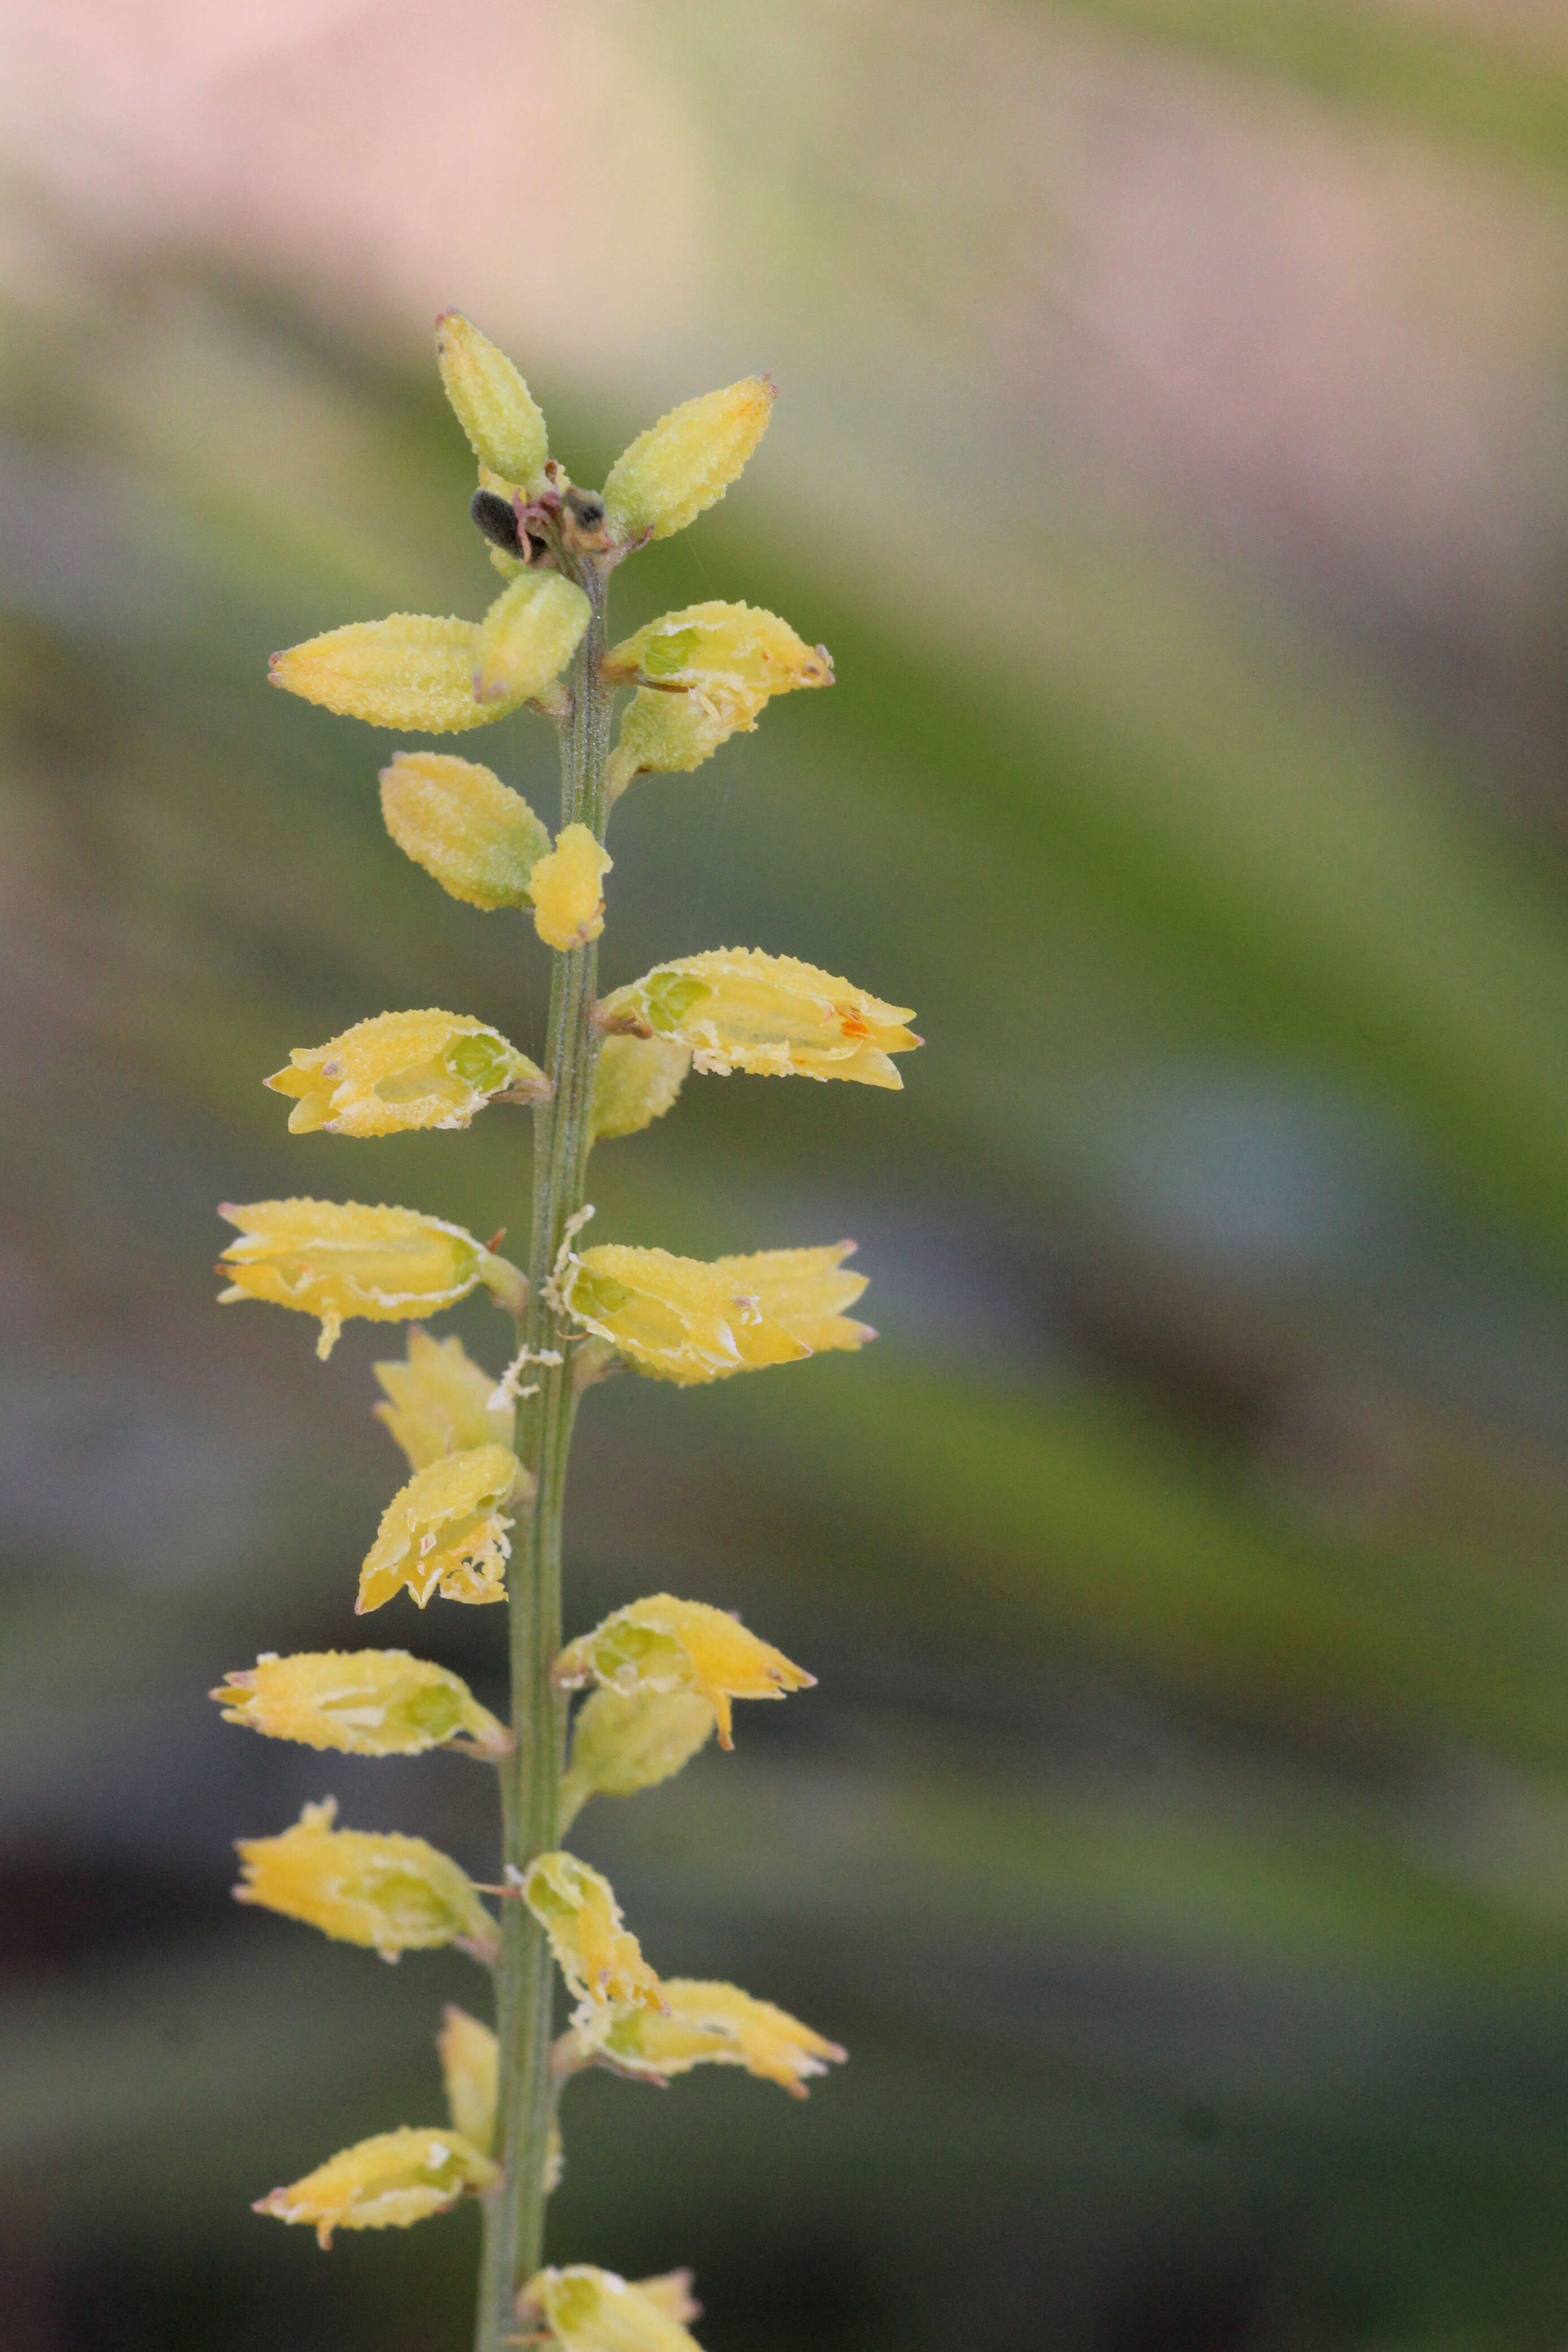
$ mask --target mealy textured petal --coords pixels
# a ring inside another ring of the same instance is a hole
[[[558,1965],[574,1992],[595,2006],[615,2001],[632,2006],[661,2006],[660,1979],[643,1958],[637,1939],[626,1930],[609,1883],[595,1870],[565,1852],[555,1852],[537,1858],[528,1869],[522,1896],[546,1931]]]
[[[555,1663],[554,1678],[562,1687],[577,1687],[591,1680],[626,1697],[639,1692],[664,1695],[689,1690],[708,1702],[716,1717],[721,1746],[731,1748],[731,1702],[734,1699],[778,1699],[790,1691],[814,1686],[814,1677],[745,1628],[735,1615],[710,1605],[658,1593],[616,1611],[593,1631],[567,1645]]]
[[[764,609],[710,600],[663,615],[616,646],[606,657],[606,671],[614,677],[686,692],[721,715],[755,705],[756,699],[803,688],[821,688],[834,683],[833,663],[825,646],[809,646],[787,623]]]
[[[447,310],[437,320],[437,353],[443,386],[453,409],[480,464],[531,492],[542,481],[549,447],[545,420],[516,366],[459,311]]]
[[[660,1783],[678,1773],[706,1743],[715,1727],[714,1706],[692,1689],[665,1692],[600,1687],[593,1692],[576,1711],[573,1725],[571,1759],[561,1788],[561,1820],[563,1832],[584,1802],[595,1795],[626,1796]]]
[[[664,2012],[629,2009],[605,2017],[584,2011],[574,2028],[584,2042],[625,2070],[665,2080],[705,2063],[737,2065],[802,2097],[808,2079],[826,2074],[829,2063],[844,2062],[847,2053],[775,2005],[758,2000],[727,1982],[675,1979],[662,1980],[668,2007]]]
[[[448,1454],[509,1442],[514,1418],[509,1408],[490,1406],[497,1381],[470,1359],[458,1336],[437,1341],[417,1324],[409,1329],[405,1360],[380,1360],[372,1367],[387,1400],[373,1407],[416,1471]]]
[[[569,662],[588,625],[591,608],[585,592],[558,572],[529,571],[515,579],[492,604],[480,625],[475,648],[473,694],[482,704],[514,707],[519,698],[535,698],[556,678]]]
[[[378,622],[349,624],[272,656],[268,671],[273,683],[310,701],[380,727],[437,733],[461,731],[493,722],[521,706],[536,688],[527,687],[497,699],[476,700],[473,683],[478,662],[479,625],[451,616],[395,614]]]
[[[666,2296],[629,2284],[616,2274],[586,2264],[540,2271],[524,2290],[526,2305],[539,2310],[561,2352],[700,2352],[695,2341],[668,2309]],[[666,2280],[648,2284],[665,2288]]]
[[[889,1057],[921,1043],[903,1024],[913,1016],[910,1009],[888,1004],[841,979],[794,959],[770,956],[755,949],[710,950],[667,963],[601,1000],[596,1014],[602,1027],[626,1023],[693,1051],[698,1070],[722,1076],[739,1069],[752,1074],[846,1079],[896,1090],[903,1081]]]
[[[661,1250],[603,1244],[572,1256],[558,1288],[573,1318],[612,1345],[641,1371],[687,1385],[728,1377],[735,1372],[802,1359],[820,1349],[858,1348],[872,1333],[841,1313],[865,1288],[865,1278],[837,1271],[852,1243],[825,1248],[767,1252],[710,1262],[683,1258]]]
[[[449,2004],[445,2008],[443,2024],[436,2041],[453,2127],[487,2156],[492,2150],[498,2095],[499,2045],[494,2032],[458,2006]]]
[[[776,390],[767,378],[753,376],[681,404],[637,437],[613,466],[605,484],[605,512],[613,529],[623,541],[647,534],[658,541],[681,530],[726,493],[760,442],[770,420]]]
[[[508,1447],[491,1444],[442,1457],[418,1470],[385,1508],[375,1541],[362,1566],[356,1612],[363,1614],[381,1607],[405,1588],[422,1609],[437,1590],[448,1600],[479,1602],[505,1600],[504,1574],[511,1522],[501,1507],[527,1493],[531,1482]]]
[[[665,692],[643,687],[636,694],[622,716],[617,741],[607,770],[609,799],[614,802],[637,774],[655,772],[689,772],[701,764],[735,733],[753,731],[768,695],[727,696],[722,706],[688,694]]]
[[[690,1047],[678,1041],[631,1034],[610,1034],[602,1039],[596,1066],[590,1126],[594,1141],[612,1139],[639,1131],[672,1108],[692,1061]]]
[[[600,880],[613,863],[588,826],[575,823],[563,828],[553,851],[534,863],[530,886],[539,936],[552,949],[564,952],[597,939],[603,931],[605,909]]]
[[[484,1279],[497,1262],[461,1227],[405,1208],[295,1199],[220,1206],[220,1213],[240,1230],[220,1257],[219,1270],[232,1278],[219,1303],[236,1303],[248,1297],[314,1315],[322,1324],[317,1354],[327,1357],[346,1318],[402,1321],[455,1304]]]
[[[492,1955],[498,1943],[495,1925],[469,1879],[456,1863],[423,1840],[400,1834],[337,1831],[335,1800],[304,1807],[298,1823],[278,1836],[237,1842],[244,1871],[235,1897],[312,1925],[332,1938],[374,1948],[384,1959],[395,1960],[403,1951],[463,1943],[483,1958]]]
[[[373,1756],[417,1754],[460,1737],[500,1753],[509,1743],[503,1726],[474,1699],[466,1684],[447,1669],[399,1650],[262,1655],[252,1669],[231,1673],[211,1696],[224,1706],[224,1720],[314,1748]]]
[[[524,799],[483,765],[451,755],[427,751],[399,751],[381,774],[381,805],[386,830],[398,846],[456,898],[488,911],[525,905],[533,863],[550,848],[550,834]]]
[[[305,2178],[258,2200],[252,2210],[289,2223],[314,2225],[321,2246],[329,2248],[334,2230],[405,2227],[453,2206],[466,2191],[486,2189],[496,2178],[496,2168],[479,2148],[454,2130],[404,2128],[374,2137],[340,2152]]]
[[[298,1098],[289,1121],[290,1132],[306,1133],[321,1129],[347,1137],[367,1138],[421,1129],[463,1129],[497,1095],[507,1093],[541,1100],[548,1088],[542,1072],[494,1029],[472,1017],[428,1010],[375,1015],[316,1048],[292,1048],[289,1066],[265,1081],[272,1089]]]

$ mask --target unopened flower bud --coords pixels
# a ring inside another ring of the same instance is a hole
[[[768,379],[754,376],[679,404],[635,439],[612,467],[604,488],[608,520],[622,542],[647,535],[659,541],[681,530],[723,496],[760,442],[770,419],[776,389]]]
[[[298,1823],[279,1836],[237,1842],[244,1873],[235,1897],[314,1926],[332,1938],[373,1948],[385,1960],[395,1960],[403,1951],[461,1944],[484,1959],[493,1956],[498,1941],[495,1925],[469,1879],[456,1863],[423,1840],[396,1833],[374,1833],[335,1830],[336,1802],[331,1799],[305,1806]]]
[[[480,464],[533,494],[542,480],[548,452],[546,421],[515,365],[460,312],[448,310],[437,320],[437,353],[442,382],[449,402]]]
[[[416,1471],[448,1454],[508,1442],[512,1427],[512,1413],[504,1407],[493,1409],[489,1402],[497,1386],[494,1378],[473,1361],[456,1335],[438,1341],[416,1325],[408,1333],[406,1359],[376,1362],[373,1368],[387,1401],[373,1407],[374,1416],[383,1422]]]
[[[556,1961],[574,1995],[596,2006],[614,2001],[632,2006],[662,2005],[658,1977],[643,1958],[636,1937],[626,1928],[610,1885],[600,1874],[569,1853],[558,1851],[535,1859],[523,1882],[523,1898],[547,1934]]]
[[[291,1049],[290,1066],[265,1080],[268,1087],[299,1099],[289,1119],[289,1132],[307,1133],[320,1129],[346,1137],[366,1138],[420,1129],[461,1129],[498,1094],[537,1102],[549,1092],[544,1074],[496,1031],[474,1018],[434,1011],[384,1013],[366,1020],[319,1047]]]
[[[539,2314],[559,2352],[700,2352],[700,2347],[670,2312],[666,2296],[629,2284],[617,2274],[584,2263],[540,2271],[524,2290],[523,2309]],[[663,2280],[647,2284],[657,2287],[668,2286]]]
[[[509,1737],[499,1721],[475,1700],[464,1681],[448,1670],[400,1650],[263,1655],[252,1669],[230,1673],[210,1696],[224,1706],[224,1721],[315,1748],[371,1756],[416,1755],[460,1737],[496,1755],[506,1750]]]
[[[241,1230],[220,1258],[220,1271],[233,1277],[219,1303],[252,1297],[317,1316],[322,1323],[318,1355],[329,1355],[345,1318],[403,1321],[457,1303],[499,1265],[464,1228],[399,1207],[326,1202],[297,1198],[240,1205],[223,1204],[219,1213]]]
[[[443,1457],[418,1470],[385,1508],[376,1540],[362,1566],[356,1614],[375,1611],[405,1588],[422,1609],[436,1591],[447,1600],[478,1603],[503,1601],[510,1521],[500,1507],[531,1491],[530,1476],[505,1446],[491,1444]]]
[[[768,611],[741,604],[708,602],[663,615],[618,645],[606,657],[607,675],[688,693],[721,718],[755,709],[757,699],[800,688],[828,686],[834,682],[833,663],[825,646],[808,646],[788,624]]]
[[[395,614],[381,621],[346,625],[272,656],[268,671],[273,683],[310,701],[380,727],[437,733],[466,730],[496,720],[521,706],[540,687],[527,683],[493,699],[476,700],[473,679],[479,664],[479,625],[452,616]]]
[[[447,2005],[437,2045],[452,2125],[467,2140],[488,2155],[492,2149],[498,2095],[499,2047],[495,2032],[457,2005]]]
[[[529,883],[539,936],[552,948],[563,953],[597,939],[603,931],[605,908],[601,887],[602,876],[611,868],[612,861],[589,827],[577,822],[563,828],[552,853],[536,860]]]
[[[525,905],[532,866],[550,847],[550,833],[525,801],[485,766],[450,755],[400,751],[381,774],[381,803],[387,832],[399,847],[456,898],[487,910]]]
[[[584,591],[558,572],[526,572],[516,577],[489,607],[479,629],[473,666],[472,693],[484,706],[513,708],[520,699],[539,696],[568,664],[587,626],[591,609]]]
[[[552,1675],[563,1688],[579,1687],[591,1680],[619,1695],[694,1693],[713,1709],[721,1748],[731,1748],[731,1702],[735,1699],[780,1699],[791,1691],[814,1686],[815,1678],[721,1609],[658,1593],[613,1612],[597,1628],[566,1646],[557,1660]]]
[[[274,2190],[252,2207],[255,2211],[290,2223],[313,2225],[322,2249],[330,2247],[334,2230],[405,2227],[452,2207],[467,2191],[486,2189],[497,2177],[495,2166],[481,2150],[456,2131],[405,2128],[372,2137],[342,2151],[299,2182]]]
[[[627,1796],[658,1784],[678,1773],[706,1743],[714,1729],[715,1715],[711,1703],[689,1686],[663,1692],[641,1686],[629,1691],[600,1686],[579,1707],[574,1718],[570,1765],[561,1784],[561,1825],[563,1832],[584,1803],[595,1796]]]
[[[617,741],[606,771],[608,795],[613,803],[638,774],[653,772],[685,772],[696,769],[737,731],[754,731],[757,719],[768,698],[760,693],[749,698],[727,697],[722,709],[690,695],[640,688],[623,714]]]
[[[669,1109],[677,1097],[691,1063],[691,1048],[674,1039],[613,1034],[603,1038],[597,1060],[591,1114],[591,1133],[595,1142],[637,1133]]]
[[[628,2010],[607,2016],[584,2011],[574,2026],[581,2046],[595,2050],[623,2070],[664,2081],[705,2063],[737,2065],[804,2098],[808,2079],[826,2074],[829,2063],[845,2061],[847,2053],[779,2008],[721,1981],[665,1979],[666,2011]]]
[[[708,1262],[680,1257],[661,1250],[607,1244],[571,1256],[557,1288],[574,1319],[611,1343],[643,1372],[687,1385],[723,1378],[737,1371],[800,1360],[822,1349],[857,1349],[875,1334],[842,1313],[863,1292],[866,1278],[839,1271],[852,1243],[822,1248],[765,1252]]]
[[[897,1090],[903,1082],[889,1055],[910,1050],[921,1041],[905,1025],[912,1012],[879,1001],[845,981],[795,960],[742,949],[710,951],[666,964],[602,1000],[597,1013],[601,1028],[629,1024],[691,1049],[699,1071],[725,1076],[737,1069],[755,1074],[845,1079]]]

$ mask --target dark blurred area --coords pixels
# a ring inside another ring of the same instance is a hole
[[[430,363],[429,319],[457,302],[515,353],[580,481],[670,401],[762,366],[782,383],[770,440],[724,506],[616,580],[617,622],[712,595],[765,604],[835,651],[838,688],[782,702],[697,775],[639,782],[616,815],[605,979],[721,942],[801,955],[919,1010],[906,1094],[696,1079],[663,1124],[595,1158],[595,1235],[708,1253],[857,1236],[877,1348],[690,1394],[621,1379],[589,1398],[573,1467],[568,1625],[658,1588],[735,1607],[821,1679],[660,1791],[590,1810],[577,1833],[663,1970],[736,1979],[853,2047],[805,2106],[716,2070],[659,2094],[598,2077],[571,2091],[551,2252],[635,2274],[694,2263],[710,2352],[1490,2352],[1561,2344],[1568,2312],[1568,22],[1553,0],[1092,0],[1062,7],[309,0],[201,12],[191,0],[19,0],[0,112],[0,710],[5,926],[0,2096],[5,2352],[457,2352],[468,2335],[475,2214],[318,2250],[247,2207],[357,2136],[440,2115],[432,2036],[444,2000],[483,2003],[470,1962],[414,1954],[395,1969],[229,1902],[232,1848],[331,1790],[353,1825],[419,1831],[490,1875],[490,1786],[466,1760],[355,1764],[224,1728],[205,1693],[260,1650],[406,1643],[499,1696],[499,1612],[352,1618],[355,1570],[401,1465],[369,1410],[388,1337],[354,1325],[323,1369],[302,1318],[215,1308],[216,1202],[298,1192],[408,1202],[488,1233],[526,1221],[527,1121],[498,1108],[463,1137],[290,1139],[264,1074],[374,1011],[449,1005],[538,1048],[548,973],[524,926],[447,901],[382,834],[374,778],[396,740],[286,701],[265,682],[272,648],[393,608],[478,614],[496,583],[465,516],[472,470]],[[471,747],[551,813],[553,739],[521,717]],[[499,1368],[504,1327],[474,1306],[443,1323]]]

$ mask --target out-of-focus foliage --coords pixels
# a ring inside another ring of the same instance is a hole
[[[1359,572],[1282,495],[1261,556],[1258,508],[1100,458],[1064,489],[1026,390],[954,413],[952,361],[889,311],[857,323],[835,406],[792,425],[787,375],[753,499],[637,558],[616,583],[616,633],[744,589],[833,648],[832,694],[794,697],[692,772],[644,775],[616,809],[607,987],[722,937],[874,979],[930,1041],[890,1107],[877,1090],[693,1083],[593,1169],[594,1238],[709,1258],[851,1233],[883,1338],[791,1383],[612,1381],[584,1400],[574,1496],[568,1632],[656,1588],[732,1609],[809,1664],[822,1686],[746,1720],[744,1770],[710,1750],[679,1780],[582,1815],[574,1849],[669,1972],[733,1978],[848,2045],[854,2061],[797,2117],[710,2069],[664,2099],[573,2089],[552,2254],[591,2247],[629,2277],[690,2255],[705,2342],[754,2351],[1550,2342],[1568,2315],[1568,897],[1562,887],[1561,486],[1539,466],[1540,564],[1487,636],[1458,576],[1424,604],[1426,550]],[[47,2352],[87,2343],[459,2345],[470,2223],[344,2242],[330,2275],[245,2210],[381,2123],[441,2111],[431,2035],[444,2000],[473,2000],[471,1962],[414,1954],[367,2007],[354,1954],[253,1921],[242,1946],[226,1907],[235,1828],[282,1820],[330,1788],[373,1831],[395,1821],[478,1872],[490,1849],[472,1764],[282,1753],[225,1733],[204,1695],[264,1640],[286,1651],[353,1647],[355,1579],[405,1465],[371,1413],[387,1338],[352,1323],[326,1368],[296,1320],[214,1310],[216,1198],[405,1199],[487,1239],[526,1201],[527,1118],[504,1104],[459,1137],[289,1138],[259,1080],[387,1003],[458,1006],[536,1053],[546,960],[525,912],[480,919],[387,839],[375,774],[401,740],[291,707],[266,658],[351,611],[479,614],[495,579],[465,518],[473,476],[408,333],[408,367],[201,267],[79,254],[70,299],[6,298],[0,392],[11,555],[3,569],[6,1411],[0,2172],[26,2249],[14,2305]],[[1553,237],[1568,72],[1528,12],[1154,1],[1008,14],[1045,82],[1074,43],[1120,42],[1129,108],[1186,74],[1199,144],[1215,121],[1417,142],[1422,171],[1531,170],[1510,197]],[[376,1639],[430,1649],[492,1702],[500,1611],[431,1611],[399,1595]],[[800,135],[824,252],[863,123],[822,110]],[[486,737],[486,762],[549,818],[549,729],[522,712]],[[592,484],[647,403],[530,378],[560,416],[604,410],[598,444],[560,452]],[[931,194],[890,176],[879,236],[896,286]],[[480,1297],[441,1322],[498,1373],[506,1324]],[[930,488],[929,512],[879,509],[879,441]],[[1237,479],[1269,479],[1244,402],[1214,429]],[[714,67],[715,148],[763,138]],[[1042,442],[1037,475],[985,472],[981,451]]]

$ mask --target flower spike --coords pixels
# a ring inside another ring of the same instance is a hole
[[[708,1702],[714,1713],[721,1747],[731,1749],[732,1699],[780,1699],[792,1691],[814,1686],[816,1678],[745,1628],[734,1615],[714,1607],[659,1593],[617,1611],[561,1652],[552,1677],[563,1688],[578,1688],[591,1681],[623,1696],[644,1693],[664,1696],[689,1690]]]
[[[376,2136],[340,2152],[302,2179],[256,2202],[252,2210],[289,2223],[313,2225],[322,2250],[330,2248],[334,2231],[405,2227],[449,2209],[467,2192],[487,2189],[498,2177],[494,2163],[458,2131],[405,2128]]]
[[[669,2276],[634,2286],[615,2273],[584,2263],[563,2269],[548,2268],[538,2273],[524,2291],[521,2308],[526,2315],[537,2312],[548,2329],[548,2341],[563,2352],[700,2352],[700,2348],[669,2309]]]
[[[273,1090],[299,1098],[288,1122],[291,1133],[320,1130],[363,1139],[422,1129],[460,1129],[497,1097],[535,1103],[546,1097],[549,1083],[536,1065],[515,1050],[499,1032],[469,1016],[428,1011],[377,1014],[316,1048],[292,1048],[289,1066],[264,1081]]]
[[[898,1090],[903,1082],[889,1055],[910,1050],[922,1042],[905,1024],[912,1010],[890,1005],[808,964],[752,950],[719,950],[667,963],[601,1001],[595,1016],[601,1028],[612,1034],[622,1027],[691,1049],[698,1071],[725,1076],[737,1069],[758,1075],[842,1079]]]
[[[335,1799],[305,1806],[296,1825],[277,1836],[237,1842],[243,1866],[236,1898],[312,1925],[332,1938],[373,1948],[385,1960],[395,1961],[403,1951],[459,1944],[481,1959],[492,1959],[498,1944],[495,1924],[461,1867],[423,1839],[398,1834],[337,1831]]]
[[[466,1684],[449,1670],[399,1650],[261,1655],[253,1669],[231,1673],[210,1696],[224,1706],[224,1721],[315,1748],[371,1756],[416,1755],[460,1738],[491,1757],[504,1753],[511,1743],[502,1725],[474,1699]]]
[[[447,310],[436,321],[436,347],[441,380],[448,400],[481,466],[533,496],[543,480],[548,454],[547,423],[517,368],[493,342],[458,311]]]
[[[373,1612],[405,1588],[421,1609],[437,1591],[447,1600],[475,1603],[504,1601],[510,1518],[502,1515],[502,1506],[531,1495],[533,1482],[506,1446],[486,1445],[437,1459],[418,1471],[386,1507],[375,1541],[362,1566],[356,1613]]]
[[[548,680],[526,683],[500,699],[476,700],[474,690],[480,631],[478,624],[451,616],[395,614],[382,621],[347,625],[271,656],[270,681],[307,700],[379,727],[437,733],[461,731],[493,722],[519,708]]]
[[[865,1277],[838,1271],[853,1243],[824,1248],[765,1252],[708,1262],[679,1257],[661,1250],[606,1244],[573,1255],[558,1283],[560,1294],[574,1318],[614,1346],[643,1372],[687,1385],[724,1378],[737,1371],[801,1360],[823,1349],[857,1349],[876,1334],[842,1313],[865,1290]]]
[[[615,2001],[632,2007],[663,2007],[660,1979],[643,1958],[637,1939],[626,1928],[610,1885],[600,1874],[569,1853],[557,1851],[537,1858],[528,1870],[522,1887],[523,1900],[546,1931],[555,1959],[573,1992],[595,2008]]]
[[[488,911],[526,904],[531,867],[550,847],[550,834],[525,800],[482,764],[443,753],[400,751],[381,772],[381,806],[387,832],[400,849],[435,878],[453,898]]]

